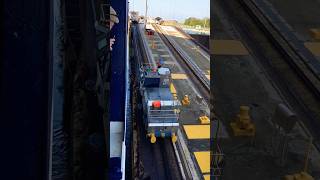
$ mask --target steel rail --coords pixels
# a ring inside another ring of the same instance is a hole
[[[154,25],[155,29],[157,29],[167,40],[171,45],[171,49],[177,52],[180,56],[186,63],[193,72],[198,78],[207,90],[210,91],[210,81],[205,75],[205,74],[193,60],[172,38],[168,36],[170,34],[164,33],[164,31],[160,28],[157,26],[159,25]]]
[[[160,37],[167,47],[172,51],[174,56],[176,59],[181,61],[179,65],[184,65],[187,67],[182,67],[186,70],[188,70],[187,74],[188,73],[193,76],[191,78],[195,84],[199,84],[202,88],[199,89],[203,97],[206,101],[207,102],[209,102],[210,98],[210,83],[209,79],[205,76],[205,74],[193,61],[177,44],[175,41],[166,36],[162,30],[157,26],[159,25],[153,25],[155,29],[158,33]]]
[[[180,158],[176,156],[176,152],[173,145],[167,142],[172,140],[164,139],[165,140],[159,139],[156,144],[149,144],[153,152],[155,152],[153,157],[157,162],[154,163],[161,169],[157,169],[160,171],[165,173],[162,178],[167,179],[174,179],[178,180],[182,178],[182,179],[186,179],[182,177],[185,173],[181,171],[181,168]],[[151,61],[148,59],[151,58],[148,45],[147,47],[146,45],[147,43],[143,39],[139,25],[132,26],[133,30],[133,43],[135,47],[134,49],[136,58],[138,58],[139,64],[140,65],[147,61]],[[140,125],[142,129],[145,127],[141,125]],[[156,178],[160,178],[162,177],[158,177]],[[140,131],[143,132],[145,131]]]

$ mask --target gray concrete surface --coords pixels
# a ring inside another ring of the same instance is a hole
[[[298,32],[299,36],[304,40],[307,41],[312,41],[315,40],[311,37],[310,32],[310,28],[320,28],[320,1],[318,0],[293,0],[289,1],[277,0],[268,0],[274,7],[283,18],[292,26],[294,30]]]
[[[251,53],[247,56],[214,56],[213,67],[214,92],[215,100],[215,108],[218,116],[227,127],[230,137],[222,139],[222,147],[225,154],[226,160],[224,175],[224,179],[228,180],[241,179],[254,180],[258,179],[263,180],[272,180],[281,179],[284,175],[294,173],[301,171],[303,164],[303,160],[306,144],[306,138],[300,127],[295,128],[289,139],[289,145],[288,160],[284,166],[279,165],[279,150],[275,154],[271,137],[276,136],[275,141],[281,144],[279,136],[273,134],[275,129],[270,122],[270,118],[274,111],[277,104],[286,100],[283,97],[260,62],[258,57],[253,53],[257,48],[245,42],[240,34],[234,26],[233,21],[236,18],[228,16],[223,10],[220,5],[226,1],[216,0],[216,23],[214,22],[213,26],[219,26],[214,29],[214,38],[219,39],[230,38],[242,41]],[[239,105],[246,105],[251,108],[250,113],[253,122],[256,126],[257,133],[255,138],[237,137],[233,137],[229,124],[235,117],[239,110]],[[319,154],[313,149],[312,159],[309,171],[316,179],[320,177],[319,164]],[[270,58],[280,58],[271,47],[267,52]],[[240,7],[237,3],[233,3],[229,1],[233,8],[233,12],[237,12]],[[251,35],[261,40],[261,44],[267,43],[264,39],[254,34]]]

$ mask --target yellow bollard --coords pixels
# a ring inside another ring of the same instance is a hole
[[[185,95],[182,101],[181,100],[182,104],[183,105],[185,106],[190,105],[190,100],[188,95]]]
[[[172,133],[171,139],[174,144],[177,140],[177,135],[176,137],[175,133]]]
[[[255,126],[251,121],[251,119],[249,115],[249,109],[251,109],[247,106],[240,106],[240,113],[238,114],[236,119],[230,123],[230,125],[232,129],[235,136],[254,136],[255,134]]]
[[[151,141],[151,143],[155,143],[156,142],[156,138],[154,133],[151,133],[150,143]]]
[[[206,116],[200,116],[199,119],[200,123],[203,124],[210,124],[210,121],[208,117]]]

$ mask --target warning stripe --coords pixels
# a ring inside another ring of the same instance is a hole
[[[194,154],[196,158],[198,164],[202,173],[210,173],[210,151],[203,151],[199,152],[194,152]]]
[[[209,139],[210,137],[210,125],[183,125],[185,131],[187,135],[188,139]]]
[[[171,75],[172,79],[187,79],[187,75],[185,74],[180,74],[172,73]]]

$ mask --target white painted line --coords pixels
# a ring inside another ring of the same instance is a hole
[[[178,140],[177,143],[179,140],[183,153],[183,155],[186,161],[187,161],[186,166],[190,172],[191,174],[191,178],[194,180],[198,180],[200,179],[197,172],[193,161],[192,160],[190,153],[186,144],[182,136],[182,134],[180,130],[180,128],[177,133]]]
[[[179,123],[148,123],[148,126],[151,127],[158,127],[161,126],[159,127],[164,126],[179,126]]]
[[[142,26],[138,26],[139,28],[140,33],[143,38],[142,37],[143,42],[143,46],[147,46],[145,47],[147,50],[147,54],[151,56],[152,57],[147,56],[149,57],[147,58],[151,58],[150,63],[154,65],[156,65],[156,63],[153,56],[151,55],[152,53],[151,49],[148,45],[148,41],[146,35],[144,33],[144,27]]]
[[[172,143],[174,148],[175,153],[179,166],[182,177],[183,180],[186,180],[185,172],[184,171],[181,160],[180,159],[179,153],[176,146],[176,143]]]

